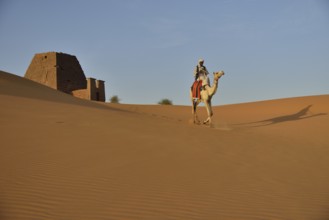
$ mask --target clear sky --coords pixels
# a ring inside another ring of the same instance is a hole
[[[35,53],[53,51],[67,53],[77,57],[87,77],[105,80],[107,100],[114,95],[118,95],[122,103],[141,104],[155,104],[163,98],[171,99],[176,105],[189,105],[189,89],[193,81],[193,70],[199,58],[203,58],[209,71],[225,70],[226,74],[219,82],[219,89],[213,99],[213,104],[218,105],[308,95],[329,94],[329,0],[171,0],[31,0],[0,0],[0,69],[18,75],[23,76]]]

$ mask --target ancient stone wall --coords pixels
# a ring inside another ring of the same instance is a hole
[[[96,80],[93,78],[86,78],[82,69],[79,62],[76,57],[68,54],[53,52],[44,53],[36,54],[32,60],[26,72],[25,77],[32,80],[50,87],[72,95],[81,98],[91,100],[101,101],[105,102],[105,92],[104,81],[100,80]]]
[[[69,93],[70,93],[75,90],[81,89],[85,89],[87,86],[86,78],[82,69],[79,62],[76,57],[68,54],[61,53],[57,53],[57,61],[56,65],[57,73],[57,89],[64,92]]]
[[[98,95],[96,95],[96,100],[99,101],[105,102],[106,99],[105,94],[105,81],[101,80],[96,80],[96,86]]]
[[[79,89],[81,90],[76,90],[72,91],[71,95],[72,94],[75,98],[76,97],[83,99],[91,100],[90,97],[90,91],[86,89]]]
[[[56,53],[51,52],[49,53],[36,54],[32,60],[26,72],[24,77],[34,81],[48,86],[54,89],[57,89],[57,70],[55,67],[57,58]]]
[[[97,80],[93,78],[88,78],[87,81],[87,90],[90,91],[90,99],[92,100],[101,101],[105,102],[105,94],[104,81],[100,80]]]

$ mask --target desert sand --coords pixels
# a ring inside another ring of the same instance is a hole
[[[79,99],[12,74],[0,72],[0,220],[41,219],[153,219],[253,219],[322,220],[329,219],[329,95],[301,97],[219,106],[214,107],[213,126],[195,125],[191,122],[191,106],[132,105],[100,103]],[[198,110],[200,119],[206,118],[205,108],[201,106]]]

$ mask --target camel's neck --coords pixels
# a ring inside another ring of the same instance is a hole
[[[218,79],[215,78],[213,84],[209,89],[209,96],[213,96],[216,92],[218,87]]]

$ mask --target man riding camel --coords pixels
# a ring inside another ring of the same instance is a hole
[[[190,96],[192,103],[192,109],[193,119],[194,123],[199,124],[200,122],[196,113],[196,109],[199,103],[203,102],[204,103],[207,110],[208,118],[202,123],[205,124],[211,124],[211,118],[213,114],[211,102],[212,97],[213,97],[217,90],[218,86],[218,82],[220,78],[224,75],[224,71],[218,71],[213,73],[214,77],[213,83],[210,87],[209,73],[207,69],[203,64],[204,64],[204,60],[203,59],[199,59],[198,61],[198,65],[195,67],[194,72],[194,76],[195,80],[191,87],[190,92]]]
[[[198,65],[195,67],[194,72],[194,76],[195,80],[191,88],[193,98],[201,99],[201,90],[205,90],[207,85],[209,86],[210,84],[209,78],[208,77],[209,73],[207,69],[203,64],[204,64],[204,60],[203,59],[199,59],[198,61]]]
[[[202,80],[202,87],[206,87],[205,86],[210,84],[209,81],[208,75],[209,73],[207,69],[203,64],[204,64],[204,60],[203,59],[199,59],[198,61],[198,65],[195,67],[194,72],[195,81],[199,81]]]

